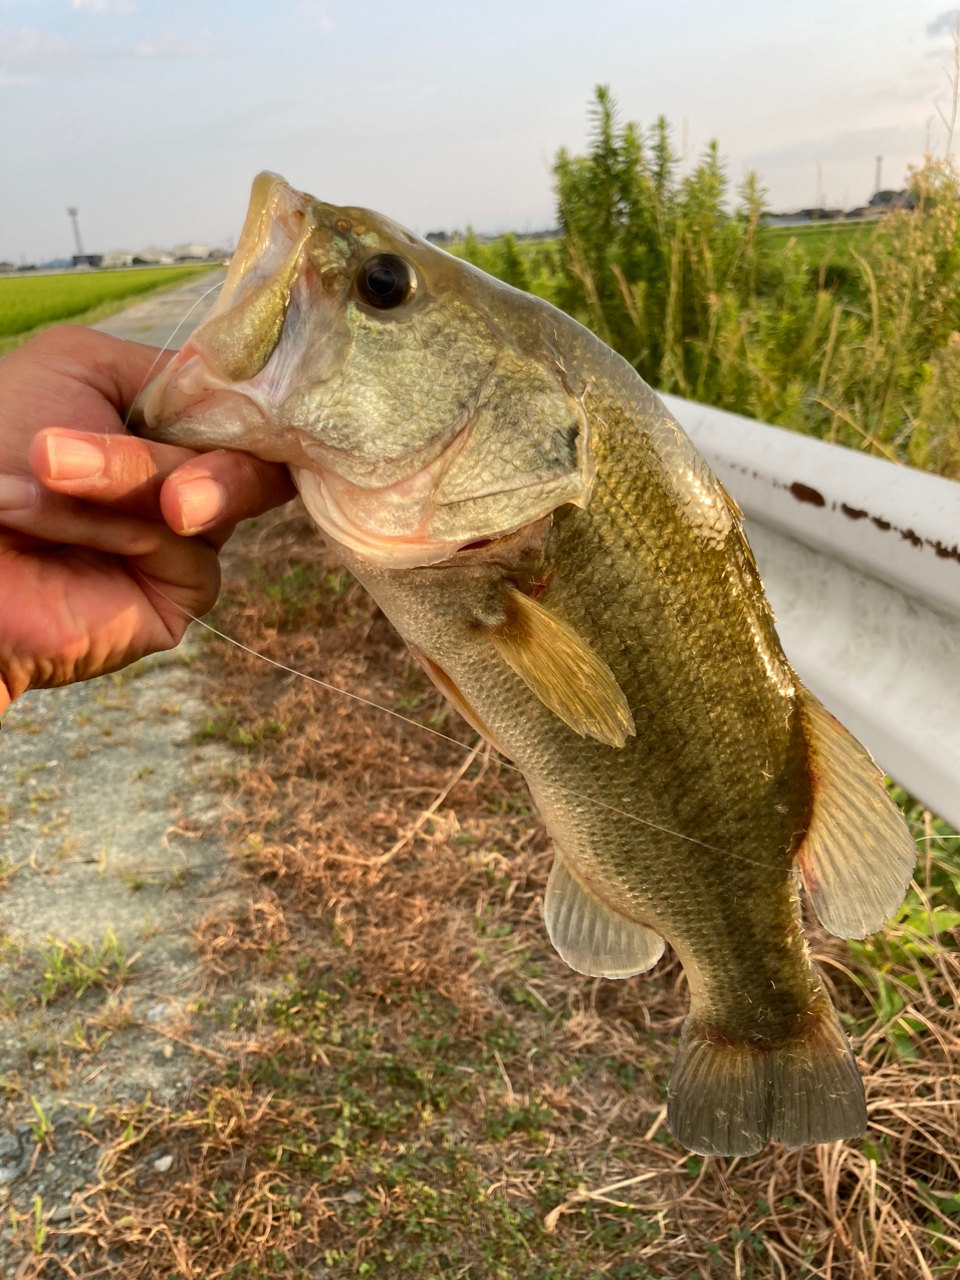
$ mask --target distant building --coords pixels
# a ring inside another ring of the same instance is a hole
[[[104,254],[101,265],[106,269],[129,267],[133,264],[134,257],[130,251],[122,250],[113,250]]]
[[[786,213],[765,213],[762,218],[763,222],[773,225],[800,225],[809,223],[847,220],[878,219],[893,211],[912,210],[916,207],[915,197],[908,191],[904,189],[898,191],[888,190],[877,191],[866,205],[852,208],[845,211],[837,209],[809,208]]]
[[[172,252],[158,247],[151,246],[134,254],[132,260],[133,264],[162,265],[170,265],[174,263],[175,259]]]
[[[103,255],[97,254],[74,254],[72,260],[73,267],[99,268],[101,266]]]
[[[16,271],[16,267],[14,263],[4,260],[0,262],[0,274],[3,274]]]
[[[446,231],[433,231],[427,233],[425,239],[430,243],[440,246],[445,246],[450,242],[451,238]]]
[[[190,242],[174,246],[173,255],[178,261],[205,260],[210,256],[210,246],[202,242]]]

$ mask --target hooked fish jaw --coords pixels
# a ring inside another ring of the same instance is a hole
[[[262,174],[254,183],[247,219],[217,305],[134,408],[138,430],[151,438],[201,449],[234,448],[289,465],[314,520],[334,539],[380,564],[404,567],[443,560],[465,544],[510,533],[566,502],[586,503],[592,482],[592,458],[584,408],[560,376],[561,364],[526,313],[530,300],[370,211],[330,206],[299,193],[274,174]]]

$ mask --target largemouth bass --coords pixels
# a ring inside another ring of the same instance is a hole
[[[236,448],[289,465],[308,510],[345,563],[374,597],[455,708],[523,772],[556,846],[543,909],[550,938],[562,958],[580,973],[620,978],[650,969],[669,940],[683,963],[691,999],[669,1087],[668,1123],[678,1141],[701,1154],[745,1155],[776,1139],[791,1147],[860,1136],[867,1125],[863,1088],[851,1051],[804,941],[798,884],[801,877],[821,921],[839,937],[861,937],[879,928],[904,899],[915,848],[870,756],[800,685],[782,651],[736,506],[657,397],[628,364],[570,317],[444,253],[372,211],[325,205],[265,173],[256,180],[243,233],[217,307],[138,403],[138,429],[150,438],[201,449]]]

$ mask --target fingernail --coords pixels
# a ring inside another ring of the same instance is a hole
[[[52,435],[47,438],[48,463],[51,479],[58,481],[64,481],[96,478],[102,472],[104,465],[104,456],[102,450],[97,446],[88,442],[68,437]]]
[[[35,482],[26,478],[4,475],[0,475],[0,510],[7,511],[15,511],[27,509],[33,506],[37,499],[38,489]]]
[[[224,510],[226,503],[226,496],[223,488],[218,482],[210,478],[202,478],[183,482],[178,485],[179,505],[185,533],[192,533],[212,522]]]

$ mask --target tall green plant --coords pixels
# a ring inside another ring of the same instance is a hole
[[[648,380],[666,389],[710,399],[736,397],[739,391],[730,385],[731,324],[760,281],[763,190],[753,174],[741,190],[737,216],[727,213],[728,181],[715,141],[690,172],[681,177],[667,122],[662,116],[647,133],[635,124],[621,125],[609,89],[599,87],[591,108],[591,149],[585,157],[559,152],[554,169],[564,249],[556,301],[589,324],[629,360]]]
[[[858,240],[851,265],[837,265],[830,246],[815,265],[795,237],[785,244],[762,222],[766,195],[755,173],[747,174],[732,203],[725,165],[713,141],[688,173],[681,173],[664,117],[649,130],[620,122],[609,88],[598,87],[592,104],[590,146],[585,156],[559,151],[554,166],[562,245],[551,299],[597,332],[657,387],[960,477],[960,181],[951,162],[928,159],[910,177],[913,207],[895,212]]]

